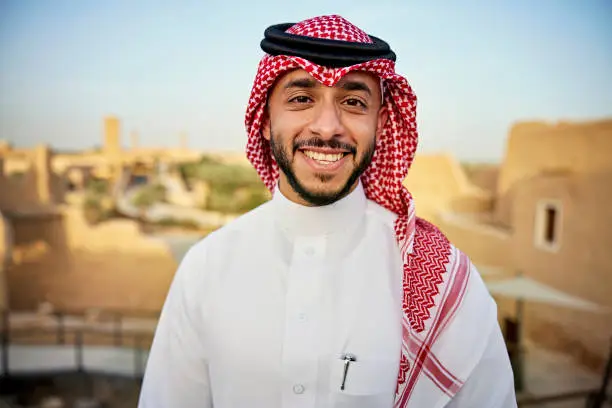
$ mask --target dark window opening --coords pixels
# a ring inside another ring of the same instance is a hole
[[[554,244],[556,241],[556,229],[557,209],[549,206],[550,207],[546,207],[545,216],[545,224],[544,235],[545,233],[544,239],[547,244]]]

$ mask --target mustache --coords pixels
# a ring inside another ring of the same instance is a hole
[[[319,138],[313,138],[308,140],[298,141],[294,142],[294,152],[301,148],[311,147],[322,148],[326,148],[347,150],[349,152],[354,155],[356,154],[356,148],[350,144],[344,143],[334,139],[330,140],[323,140]]]

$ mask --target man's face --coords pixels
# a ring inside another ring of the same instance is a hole
[[[306,205],[326,205],[341,199],[355,188],[360,176],[370,163],[374,154],[375,145],[387,118],[387,109],[381,106],[380,80],[374,75],[363,72],[352,72],[343,77],[334,87],[328,87],[318,82],[304,70],[299,69],[290,72],[278,80],[269,95],[267,116],[263,128],[263,135],[270,143],[273,154],[281,170],[280,190],[289,198]]]

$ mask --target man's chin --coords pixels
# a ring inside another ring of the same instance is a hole
[[[305,185],[300,183],[300,187],[297,192],[305,201],[313,205],[326,205],[331,204],[343,198],[351,189],[345,183],[339,185],[335,183],[333,185],[321,186],[313,186]]]

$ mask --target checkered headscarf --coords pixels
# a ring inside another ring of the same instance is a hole
[[[332,86],[350,71],[364,71],[375,74],[381,78],[384,84],[384,102],[388,108],[389,116],[381,135],[377,142],[375,154],[371,164],[361,177],[361,181],[368,198],[398,215],[395,225],[396,238],[404,261],[404,280],[403,319],[404,335],[398,385],[404,382],[409,366],[406,337],[410,331],[419,332],[426,330],[432,306],[448,262],[451,249],[448,241],[440,231],[432,225],[416,217],[412,196],[403,184],[416,152],[418,136],[416,120],[416,96],[405,78],[395,73],[395,63],[387,59],[377,59],[342,68],[330,68],[315,64],[303,58],[283,55],[273,56],[266,54],[260,61],[245,116],[245,121],[248,137],[246,155],[269,190],[274,192],[279,176],[279,169],[271,152],[269,142],[262,136],[261,129],[269,89],[281,75],[295,68],[302,68],[324,85]],[[371,38],[363,31],[340,16],[332,15],[309,19],[292,26],[286,33],[304,36],[367,43],[372,43]]]

